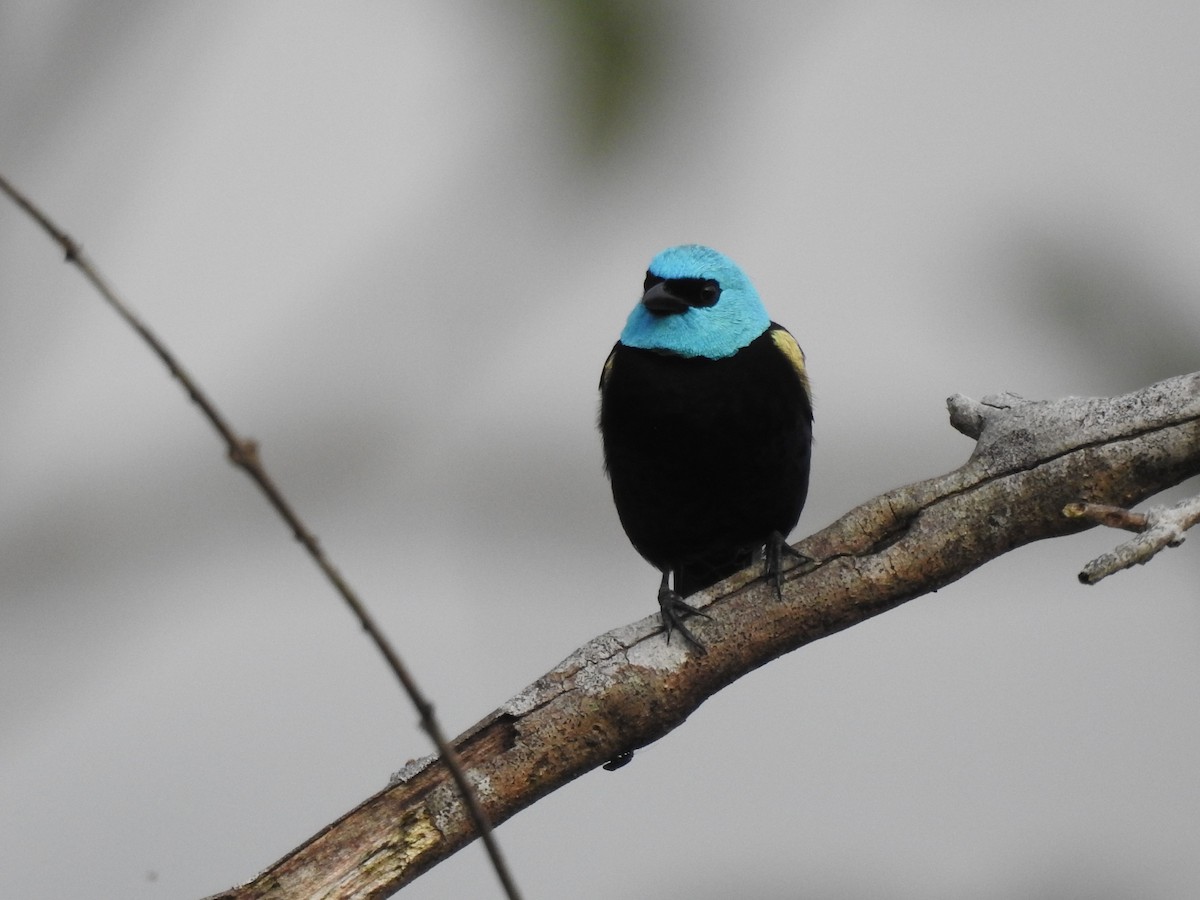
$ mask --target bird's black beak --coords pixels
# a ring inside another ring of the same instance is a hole
[[[646,290],[641,300],[642,305],[655,316],[662,316],[682,313],[688,310],[691,306],[686,299],[673,292],[669,286],[669,282],[663,281],[655,284]]]

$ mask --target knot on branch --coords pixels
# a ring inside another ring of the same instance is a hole
[[[961,433],[974,439],[979,439],[988,425],[1005,418],[1014,407],[1029,402],[1015,394],[1006,392],[1000,394],[990,395],[978,401],[961,394],[954,394],[946,400],[952,426]]]
[[[231,442],[229,446],[228,455],[231,462],[235,465],[248,471],[254,471],[260,469],[259,443],[252,439],[239,439]]]

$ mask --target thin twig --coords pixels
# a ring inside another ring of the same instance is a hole
[[[66,262],[74,265],[124,321],[132,327],[161,360],[224,440],[230,460],[255,482],[341,597],[385,659],[419,713],[421,726],[432,740],[451,773],[506,894],[512,900],[518,900],[520,895],[493,835],[489,819],[467,778],[458,755],[447,740],[435,715],[433,705],[420,690],[412,676],[362,602],[321,548],[317,540],[267,473],[254,440],[241,437],[166,346],[136,314],[120,299],[83,252],[82,247],[0,174],[0,189],[34,220],[64,251]]]
[[[1064,516],[1088,518],[1101,524],[1138,532],[1136,536],[1086,564],[1077,576],[1082,584],[1094,584],[1108,576],[1137,564],[1144,564],[1165,548],[1178,546],[1186,539],[1186,531],[1200,523],[1200,497],[1190,497],[1171,506],[1152,507],[1145,513],[1136,513],[1117,507],[1106,507],[1095,504],[1079,503],[1068,504],[1063,511]]]
[[[1117,506],[1079,501],[1068,504],[1063,508],[1063,515],[1068,518],[1081,518],[1099,525],[1135,532],[1143,532],[1147,527],[1147,518],[1145,514],[1136,512]]]

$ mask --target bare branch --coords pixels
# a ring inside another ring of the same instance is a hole
[[[1142,532],[1147,528],[1148,519],[1145,514],[1135,512],[1119,507],[1102,504],[1077,502],[1068,504],[1062,511],[1065,517],[1085,519],[1093,524],[1136,532]]]
[[[115,292],[84,253],[82,247],[0,174],[0,189],[34,220],[63,249],[66,261],[74,265],[117,313],[143,340],[163,362],[225,442],[229,459],[255,482],[346,604],[385,659],[419,713],[421,725],[438,749],[465,804],[468,815],[481,835],[495,871],[507,896],[517,900],[519,892],[491,832],[490,822],[453,749],[448,743],[431,703],[420,690],[412,676],[363,603],[319,545],[318,541],[267,473],[261,459],[257,442],[240,436],[167,347]]]
[[[1061,514],[1070,501],[1126,507],[1200,472],[1200,373],[1175,378],[1119,398],[1028,402],[1009,394],[975,401],[956,395],[949,402],[955,426],[979,437],[968,463],[946,475],[893,490],[864,504],[796,546],[816,563],[788,571],[782,601],[749,569],[695,598],[711,618],[693,623],[709,652],[697,657],[681,642],[665,642],[657,614],[597,637],[453,742],[493,821],[500,822],[582,774],[667,734],[713,693],[774,658],[957,580],[987,561],[1026,543],[1091,528],[1090,520]],[[221,900],[334,896],[385,897],[476,837],[438,758],[410,763],[388,787],[345,815],[244,886],[216,896]]]
[[[1104,554],[1088,563],[1079,574],[1079,580],[1085,584],[1094,584],[1111,574],[1138,564],[1145,564],[1165,547],[1177,547],[1186,539],[1186,531],[1200,522],[1200,496],[1186,499],[1172,506],[1152,508],[1143,514],[1116,509],[1098,523],[1140,532],[1138,536],[1120,544],[1111,552]],[[1067,510],[1087,504],[1070,504],[1063,512],[1067,515],[1074,515]]]

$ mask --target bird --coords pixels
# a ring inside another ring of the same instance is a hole
[[[781,597],[783,555],[808,560],[784,540],[799,520],[808,492],[812,438],[812,401],[805,356],[792,333],[770,319],[755,287],[738,265],[720,251],[696,243],[663,249],[648,265],[642,293],[604,364],[601,373],[599,423],[605,467],[620,522],[635,550],[662,574],[657,599],[668,643],[674,629],[702,655],[707,650],[683,622],[688,616],[706,616],[684,599],[760,559]]]

